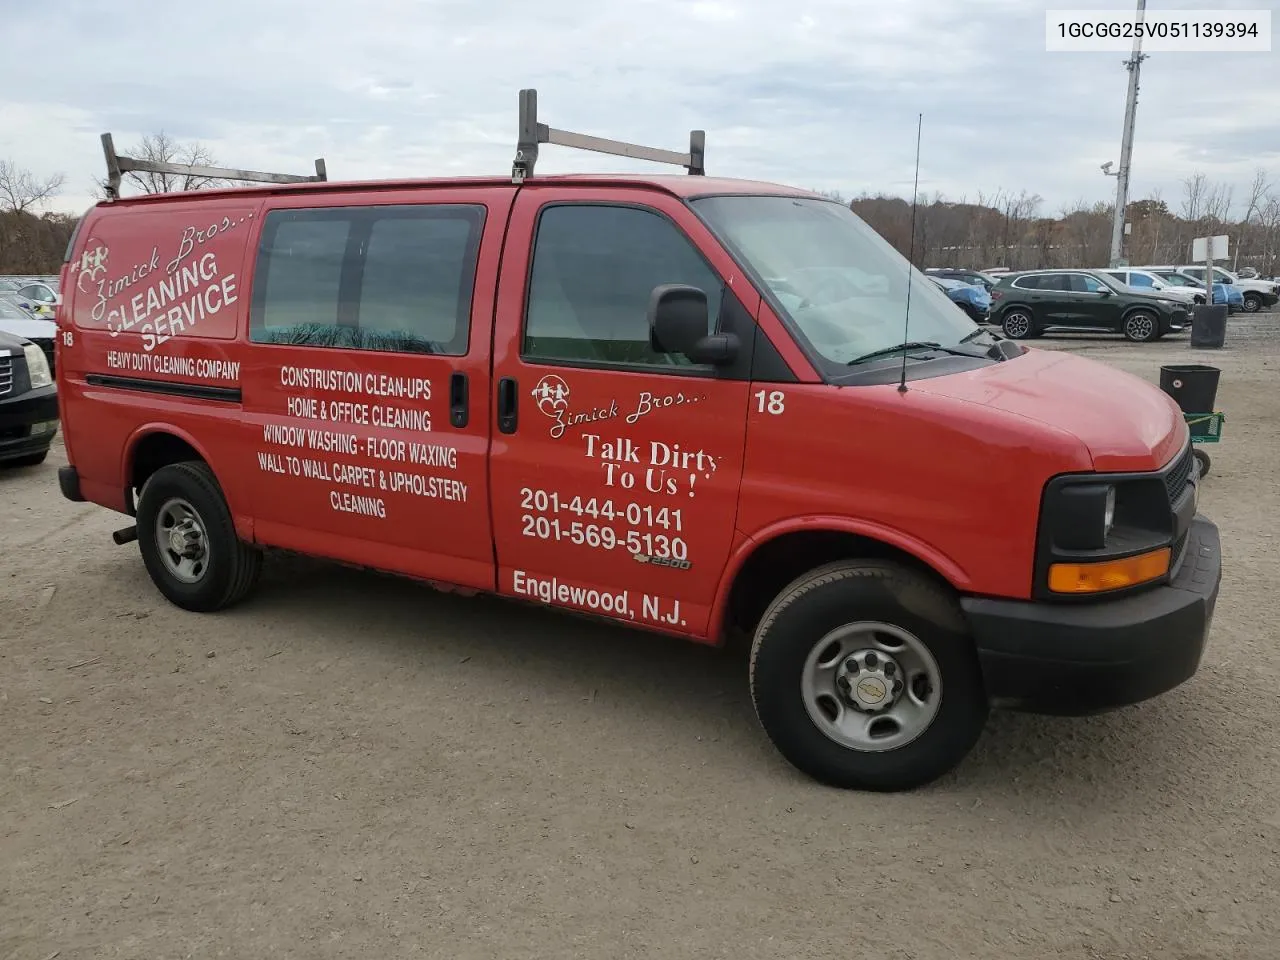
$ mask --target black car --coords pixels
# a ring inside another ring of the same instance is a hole
[[[59,413],[56,388],[46,356],[39,346],[27,339],[0,332],[0,466],[31,466],[44,462],[57,430]]]
[[[1187,306],[1184,302],[1139,292],[1098,271],[1068,269],[1028,271],[1001,277],[992,293],[991,323],[999,325],[1006,336],[1016,340],[1036,337],[1052,329],[1116,332],[1135,342],[1149,342],[1186,328],[1190,322]]]
[[[988,293],[996,286],[999,277],[987,274],[980,271],[962,268],[929,268],[924,271],[927,275],[944,279],[955,280],[971,285],[983,287]]]

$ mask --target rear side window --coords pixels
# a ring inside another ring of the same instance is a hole
[[[1013,286],[1022,289],[1030,289],[1032,290],[1041,289],[1041,282],[1048,278],[1038,275],[1024,277],[1013,280]]]
[[[538,222],[531,269],[523,353],[528,358],[576,361],[604,364],[692,365],[683,355],[658,353],[650,345],[647,311],[651,293],[657,285],[677,283],[700,287],[708,295],[709,331],[714,330],[724,289],[719,278],[677,226],[656,212],[630,207],[581,204],[550,206],[542,211]]]
[[[1147,287],[1149,288],[1154,286],[1152,279],[1143,274],[1130,274],[1129,284],[1133,286],[1138,287]]]
[[[425,206],[385,206],[271,211],[265,219],[255,275],[249,337],[253,342],[450,355],[466,354],[477,253],[484,222],[484,207],[476,205],[446,204]]]

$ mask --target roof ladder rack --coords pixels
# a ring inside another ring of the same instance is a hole
[[[118,199],[123,174],[130,172],[149,172],[230,180],[285,184],[311,182],[327,182],[326,162],[321,158],[315,161],[316,175],[281,174],[201,165],[181,164],[135,158],[118,155],[115,150],[111,133],[103,133],[101,137],[108,173],[106,192],[109,200]]]
[[[537,90],[524,88],[519,95],[519,136],[512,172],[512,182],[519,184],[533,174],[538,157],[540,143],[548,143],[607,154],[676,165],[685,167],[691,175],[704,175],[705,132],[701,130],[691,131],[689,152],[684,153],[602,138],[553,128],[537,120]]]

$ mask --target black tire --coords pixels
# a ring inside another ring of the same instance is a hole
[[[171,602],[184,609],[197,612],[211,612],[233,605],[246,597],[256,583],[261,567],[262,552],[238,539],[226,500],[210,468],[201,461],[186,461],[162,467],[147,480],[139,497],[136,517],[140,552],[149,574],[160,592]],[[165,505],[174,500],[185,501],[196,514],[203,529],[206,561],[197,580],[188,583],[175,575],[162,557],[157,535],[157,520]]]
[[[1000,325],[1002,333],[1010,339],[1030,339],[1041,335],[1030,308],[1015,306],[1007,309],[1002,315]]]
[[[0,462],[0,466],[17,468],[24,467],[38,466],[46,460],[49,451],[47,449],[37,454],[32,454],[6,461]]]
[[[1207,476],[1210,471],[1212,463],[1210,456],[1205,452],[1199,449],[1194,449],[1193,454],[1199,464],[1201,477]]]
[[[1248,313],[1254,313],[1258,312],[1263,308],[1264,304],[1261,296],[1256,293],[1245,293],[1243,296],[1243,310]]]
[[[756,631],[750,661],[750,688],[758,720],[779,751],[796,768],[817,780],[836,787],[880,791],[908,790],[925,784],[952,770],[970,751],[982,732],[989,710],[978,659],[957,600],[945,587],[906,567],[888,561],[842,561],[817,568],[792,583],[769,605]],[[913,739],[899,747],[881,751],[855,749],[837,742],[814,722],[801,689],[807,658],[832,630],[864,620],[882,623],[910,632],[933,656],[940,675],[939,702],[931,721]]]
[[[1144,343],[1151,342],[1157,339],[1160,329],[1160,320],[1156,314],[1147,310],[1135,310],[1124,318],[1122,332],[1125,338],[1131,342]]]

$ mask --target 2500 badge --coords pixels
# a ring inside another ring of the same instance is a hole
[[[640,553],[633,553],[634,559],[640,563],[654,566],[667,567],[682,570],[687,570],[691,568],[692,564],[686,559],[676,559],[673,557],[665,557],[653,555],[647,555]]]

